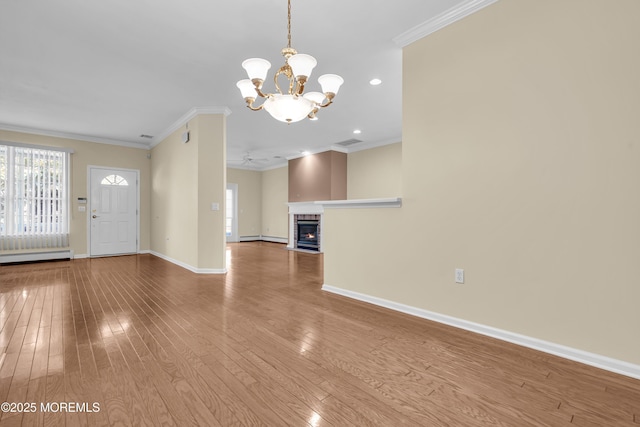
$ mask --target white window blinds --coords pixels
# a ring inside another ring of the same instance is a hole
[[[0,145],[0,250],[13,250],[68,247],[69,214],[68,181],[69,153],[39,148],[5,145]]]

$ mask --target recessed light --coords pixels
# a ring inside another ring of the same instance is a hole
[[[311,154],[309,151],[303,151],[300,153],[304,156],[307,156]]]
[[[379,85],[383,82],[378,78],[375,78],[371,80],[370,81],[369,83],[374,86]]]
[[[361,130],[357,129],[352,132],[355,134],[361,134]]]

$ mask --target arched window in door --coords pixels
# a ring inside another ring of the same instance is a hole
[[[122,176],[113,174],[114,175],[109,175],[102,179],[101,184],[102,185],[126,186],[128,186],[129,185],[126,179]]]

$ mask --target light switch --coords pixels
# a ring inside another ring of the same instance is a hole
[[[78,206],[78,211],[81,212],[86,212],[86,206]]]
[[[211,209],[212,211],[216,211],[220,210],[219,203],[211,203]]]

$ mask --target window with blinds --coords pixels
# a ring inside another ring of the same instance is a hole
[[[68,247],[69,212],[68,180],[69,152],[22,146],[3,145],[0,142],[0,250],[13,250]]]

